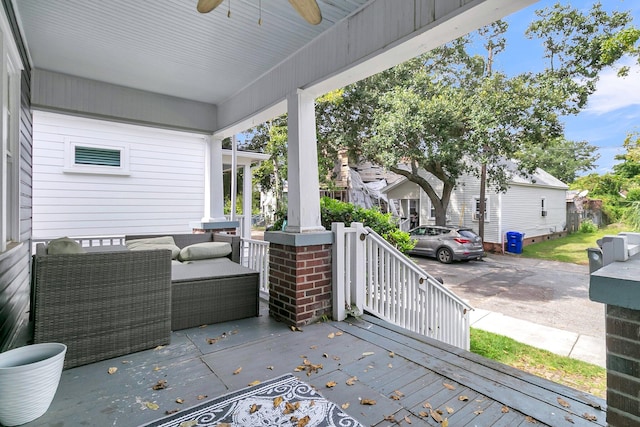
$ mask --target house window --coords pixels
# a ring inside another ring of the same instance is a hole
[[[545,199],[543,198],[541,198],[541,215],[542,217],[546,217],[547,215],[547,211],[545,205]]]
[[[1,54],[3,59],[0,71],[1,80],[0,89],[1,93],[2,111],[0,119],[0,132],[1,136],[0,153],[0,203],[0,252],[5,251],[9,242],[19,242],[19,221],[20,201],[19,197],[20,185],[19,173],[20,169],[19,134],[18,130],[19,122],[20,61],[14,44],[8,45],[12,39],[6,23],[3,18],[1,34],[5,37],[2,37]]]
[[[74,139],[65,139],[65,165],[64,172],[69,173],[97,174],[120,175],[129,175],[129,149],[127,144],[115,143],[103,144],[98,141]]]
[[[474,209],[473,214],[473,218],[474,222],[479,220],[480,212],[480,197],[474,197],[473,202]],[[489,199],[488,196],[485,200],[484,221],[486,222],[490,221]]]

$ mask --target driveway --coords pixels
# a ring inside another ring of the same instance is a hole
[[[605,340],[605,308],[603,304],[590,301],[588,296],[589,286],[589,274],[587,266],[525,258],[515,255],[499,255],[491,254],[481,261],[455,262],[451,264],[443,264],[433,259],[416,256],[412,257],[425,271],[444,280],[445,286],[467,301],[475,308],[497,312],[515,318],[564,330]]]

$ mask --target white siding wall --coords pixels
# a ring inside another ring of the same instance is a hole
[[[200,220],[204,211],[204,136],[195,134],[101,121],[38,111],[34,111],[33,148],[34,173],[33,184],[33,238],[166,232],[190,232],[189,222]],[[108,146],[112,144],[129,147],[129,174],[115,175],[65,172],[65,141],[78,142],[82,145]]]
[[[503,197],[503,209],[504,215],[503,228],[504,232],[511,231],[525,232],[525,238],[545,235],[555,231],[559,232],[563,230],[566,224],[566,190],[528,185],[512,185]],[[545,209],[547,213],[546,218],[541,215],[541,198],[545,198]]]

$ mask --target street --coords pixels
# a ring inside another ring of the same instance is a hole
[[[565,263],[526,258],[515,255],[504,255],[490,254],[481,261],[457,262],[450,264],[443,264],[433,259],[416,256],[412,257],[425,271],[444,280],[445,286],[470,303],[473,307],[503,314],[511,317],[605,340],[605,305],[588,300],[589,280],[588,267]]]

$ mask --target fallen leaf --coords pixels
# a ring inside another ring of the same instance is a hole
[[[419,414],[422,417],[428,417],[429,415],[428,413],[424,411],[420,411]]]
[[[394,415],[386,415],[384,418],[385,421],[394,422],[392,423],[397,423],[397,422]]]
[[[447,383],[443,383],[443,386],[448,389],[451,390],[455,390],[456,388],[456,387],[452,385]]]
[[[273,404],[274,408],[276,408],[283,402],[283,398],[281,396],[277,396],[277,397],[273,399]]]
[[[159,409],[159,405],[156,404],[151,402],[145,402],[145,406],[150,409],[155,411]]]
[[[179,427],[193,427],[197,425],[199,421],[195,420],[190,420],[188,421],[187,421],[180,423]],[[219,427],[223,425],[221,424],[217,425],[219,426]]]
[[[592,402],[587,402],[587,406],[588,405],[598,410],[602,410],[601,404],[600,406],[599,404]]]
[[[376,401],[372,399],[361,399],[360,402],[361,405],[376,405]]]
[[[173,410],[168,410],[164,412],[166,413],[164,414],[169,415],[179,412],[179,409],[171,409]]]
[[[178,398],[174,401],[179,404],[183,404],[184,402],[185,401],[181,398]]]
[[[469,399],[468,397],[464,395],[460,395],[458,398],[459,401],[468,401]]]
[[[427,401],[423,404],[423,407],[428,409],[432,409],[432,405]]]
[[[161,345],[156,347],[155,346],[154,351],[163,349],[164,348],[166,347],[163,345]]]
[[[299,332],[303,332],[301,331],[303,330],[295,326],[290,326],[290,329],[295,332],[295,331]]]
[[[327,358],[329,357],[327,353],[323,353],[322,357]]]
[[[362,355],[363,357],[370,356],[376,354],[373,352],[363,352]]]
[[[446,407],[446,410],[448,414],[452,414],[454,413],[454,409],[450,407]]]
[[[444,420],[443,419],[440,414],[439,414],[435,411],[431,410],[430,413],[431,417],[438,423],[440,423]]]
[[[400,392],[402,391],[396,390],[395,389],[394,394],[397,395],[399,397],[403,397],[405,396],[404,393]]]
[[[242,371],[242,367],[237,368],[234,372],[233,370],[233,375],[237,375],[238,374]]]
[[[481,410],[476,410],[478,411],[474,411],[475,416],[476,415],[479,415],[483,413],[485,411]]]
[[[268,366],[267,365],[267,369],[272,370],[274,370],[274,366],[270,366],[272,365]]]
[[[584,413],[582,417],[586,419],[586,420],[593,421],[597,421],[597,417],[594,415],[588,413]]]
[[[202,400],[207,398],[209,396],[207,395],[198,395],[197,398],[197,400]]]
[[[340,357],[338,356],[333,356],[333,358],[332,356],[333,360],[338,361],[340,360]]]
[[[218,340],[217,338],[207,338],[207,340],[206,340],[209,345],[215,344]]]
[[[570,404],[563,399],[559,397],[557,397],[557,400],[560,405],[566,408],[569,408],[570,406]]]
[[[528,423],[535,424],[537,424],[536,420],[532,417],[531,416],[527,416],[525,419]]]
[[[311,420],[309,415],[304,416],[306,417],[300,418],[297,422],[297,427],[306,427],[310,421]]]
[[[390,398],[397,401],[400,400],[400,397],[396,395],[391,395]]]
[[[412,424],[412,422],[410,418],[408,417],[410,416],[405,416],[404,419],[406,423],[411,424]]]
[[[329,388],[335,387],[338,384],[334,381],[330,381],[326,383],[326,387]]]
[[[157,372],[158,371],[162,369],[161,367],[157,366],[152,369]]]
[[[335,332],[334,334],[333,332],[329,334],[328,337],[329,339],[333,339],[335,336]]]
[[[314,345],[310,346],[310,349],[317,349],[318,346],[317,345]]]
[[[227,423],[220,423],[215,427],[234,427],[231,424]]]
[[[343,333],[342,331],[339,331],[335,333],[336,336],[340,336],[344,334]]]
[[[250,414],[253,414],[258,411],[261,407],[261,405],[258,405],[254,403],[254,404],[251,405],[250,410]]]
[[[153,390],[158,390],[165,389],[167,386],[167,381],[165,380],[158,380],[158,382],[154,385],[152,387]]]
[[[356,376],[353,376],[346,380],[346,384],[349,386],[350,386],[354,385],[357,380],[358,380]]]
[[[309,404],[309,407],[314,407],[315,405],[315,400],[311,400]]]
[[[447,418],[445,418],[442,423],[441,426],[444,427],[448,427],[449,423]]]
[[[396,354],[392,351],[390,352],[389,353],[389,357],[392,357],[392,359],[395,355]]]
[[[117,367],[110,367],[108,370],[108,374],[112,375],[116,373],[118,369]]]
[[[254,386],[260,384],[261,382],[260,380],[256,380],[254,381],[249,383],[248,386]]]
[[[392,368],[393,367],[391,363],[390,362],[387,366],[389,367],[387,368]]]
[[[564,417],[566,421],[572,424],[575,424],[574,420],[569,416],[568,415]]]
[[[297,403],[293,404],[289,402],[285,402],[285,409],[283,410],[283,414],[289,414],[295,412],[300,406],[300,402],[295,402]]]
[[[507,413],[511,411],[510,410],[507,406],[502,406],[501,412],[503,413]]]
[[[344,410],[348,409],[350,405],[350,403],[348,402],[346,402],[342,404],[341,407]]]

